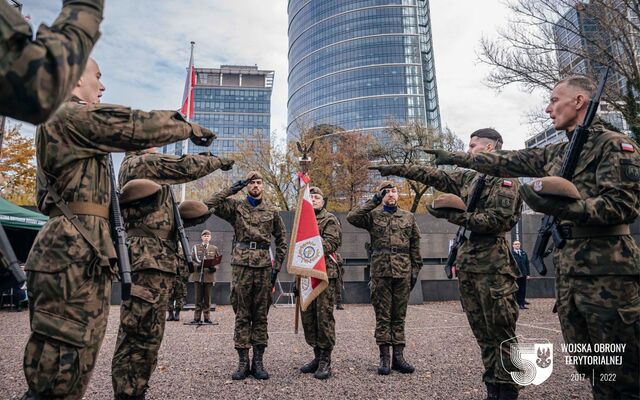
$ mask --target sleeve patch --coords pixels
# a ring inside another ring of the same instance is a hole
[[[620,146],[621,146],[621,150],[625,152],[635,152],[635,150],[632,144],[626,143],[621,143]]]
[[[503,180],[502,185],[504,187],[511,187],[513,186],[513,182],[510,180]]]

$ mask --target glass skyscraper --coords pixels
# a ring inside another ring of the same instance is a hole
[[[239,150],[239,143],[248,141],[270,140],[271,97],[274,77],[274,71],[259,70],[257,66],[245,66],[223,65],[218,69],[204,68],[196,68],[196,83],[194,87],[194,114],[193,121],[217,133],[217,138],[209,148],[199,147],[188,141],[188,153],[196,153],[203,152],[208,150],[217,155],[228,155]],[[161,152],[179,155],[183,153],[182,143],[177,143],[164,146]]]
[[[419,121],[436,130],[441,128],[430,26],[429,5],[427,0],[289,0],[288,8],[289,22],[288,134],[294,134],[300,126],[332,125],[345,130],[365,130],[379,135],[391,119],[400,122]]]

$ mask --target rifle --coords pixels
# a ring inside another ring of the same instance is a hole
[[[130,299],[132,281],[131,278],[131,267],[127,244],[127,235],[122,217],[118,196],[119,194],[117,187],[112,157],[109,154],[109,173],[111,184],[111,200],[109,212],[109,217],[112,239],[116,251],[118,268],[119,268],[121,285],[121,299],[124,301]]]
[[[460,226],[457,232],[452,245],[449,250],[448,257],[445,265],[444,270],[448,279],[453,279],[452,269],[457,257],[459,247],[466,241],[466,227]],[[477,206],[481,194],[484,189],[486,182],[486,174],[480,174],[477,180],[470,198],[467,204],[467,212],[474,212]]]
[[[189,273],[194,273],[194,266],[191,254],[188,240],[181,216],[180,215],[174,193],[172,188],[168,188],[171,196],[173,212],[177,231],[180,242],[182,247],[185,260]]]
[[[610,68],[608,65],[600,79],[596,93],[591,99],[582,124],[578,125],[573,134],[565,153],[559,176],[568,180],[572,180],[580,156],[584,145],[587,141],[589,128],[596,114],[599,104],[609,72]],[[547,270],[544,259],[550,238],[553,238],[554,244],[557,249],[562,249],[566,243],[558,228],[558,219],[550,215],[545,215],[542,219],[540,227],[533,250],[533,256],[531,262],[539,273],[541,275],[546,275]]]
[[[2,289],[5,289],[5,284],[7,289],[13,286],[13,283],[20,285],[27,279],[25,273],[20,266],[16,256],[2,226],[0,224],[0,249],[2,253],[1,256],[7,260],[9,269],[15,282],[4,282],[4,278],[2,284]]]

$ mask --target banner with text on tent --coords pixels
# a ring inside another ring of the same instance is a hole
[[[308,184],[310,180],[306,174],[298,173],[301,185],[299,190],[297,206],[294,221],[287,267],[288,273],[301,276],[299,292],[301,303],[301,308],[304,312],[310,304],[328,285],[328,280],[322,243],[312,202]]]

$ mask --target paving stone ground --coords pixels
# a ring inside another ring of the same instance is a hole
[[[301,330],[297,335],[293,333],[293,308],[272,308],[269,315],[269,346],[265,354],[265,366],[272,377],[267,382],[249,378],[241,382],[232,381],[230,377],[236,366],[236,353],[233,347],[233,312],[230,306],[219,306],[212,316],[220,325],[198,328],[168,321],[164,340],[160,351],[158,366],[151,380],[147,399],[301,399],[385,399],[484,399],[485,389],[481,381],[482,367],[478,348],[458,302],[434,302],[410,307],[408,312],[406,357],[417,369],[413,375],[392,374],[384,377],[377,375],[378,353],[373,336],[375,322],[371,305],[346,305],[344,311],[336,311],[337,342],[333,358],[333,376],[327,381],[318,381],[311,376],[299,373],[298,368],[310,359],[312,351],[306,344]],[[571,380],[576,369],[566,364],[559,345],[563,342],[557,315],[550,313],[554,302],[549,299],[532,299],[530,309],[521,312],[516,334],[526,337],[547,340],[554,344],[554,368],[551,377],[539,386],[529,385],[521,391],[520,399],[591,399],[589,382]],[[22,368],[22,356],[29,332],[27,312],[1,311],[0,316],[0,399],[18,399],[26,388]],[[119,320],[119,307],[111,306],[108,329],[91,383],[84,398],[94,400],[112,398],[110,368]],[[192,319],[192,312],[182,315],[184,321]]]

